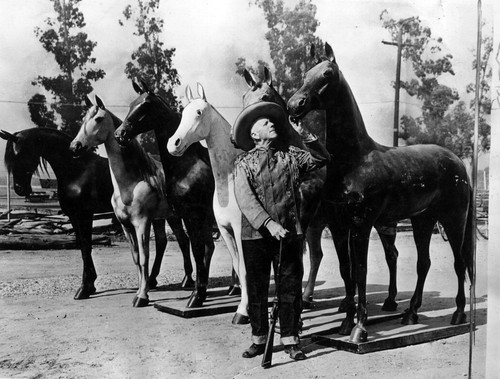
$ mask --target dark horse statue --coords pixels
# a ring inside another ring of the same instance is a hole
[[[181,118],[179,113],[170,109],[163,99],[150,90],[144,82],[140,84],[133,81],[134,90],[140,95],[130,105],[129,111],[122,124],[115,132],[115,137],[120,145],[126,145],[132,138],[147,131],[154,130],[166,179],[166,195],[170,204],[182,218],[191,241],[192,250],[196,264],[196,286],[187,304],[188,308],[202,306],[206,298],[210,264],[215,246],[213,241],[212,232],[215,221],[212,207],[214,188],[214,182],[207,150],[198,143],[190,147],[183,157],[175,157],[169,154],[167,148],[168,140],[178,127]]]
[[[455,325],[466,322],[464,285],[467,270],[470,280],[474,280],[473,264],[472,191],[463,162],[449,150],[435,145],[419,145],[393,148],[380,145],[368,135],[360,112],[351,90],[337,64],[331,47],[326,43],[326,57],[306,73],[302,87],[289,99],[288,106],[292,122],[300,121],[311,109],[322,109],[326,111],[326,146],[332,157],[325,184],[324,203],[328,210],[328,224],[333,233],[335,245],[349,251],[351,258],[353,285],[348,289],[352,295],[358,290],[357,324],[354,323],[355,305],[350,308],[341,326],[340,334],[350,334],[350,340],[356,343],[366,341],[368,335],[365,325],[367,319],[366,296],[367,257],[370,231],[374,227],[407,218],[411,219],[418,256],[417,263],[417,284],[409,306],[402,319],[403,324],[418,323],[417,311],[421,307],[424,283],[430,266],[429,243],[437,220],[444,226],[454,257],[454,267],[458,280],[457,307],[450,322]]]
[[[326,177],[326,167],[309,173],[301,185],[300,189],[301,197],[301,222],[303,230],[306,231],[306,239],[309,247],[310,257],[310,268],[308,280],[303,293],[303,308],[311,308],[316,280],[323,254],[321,246],[321,236],[324,229],[327,225],[326,209],[321,203],[321,195]],[[385,300],[381,310],[392,311],[397,310],[397,304],[395,300],[397,293],[397,264],[398,252],[395,246],[396,230],[396,223],[377,228],[384,250],[390,274],[388,296]],[[245,68],[244,77],[250,89],[243,96],[244,107],[260,101],[274,102],[286,109],[286,102],[274,88],[270,71],[264,66],[264,80],[257,82]],[[336,248],[339,261],[340,272],[347,288],[350,282],[350,261],[345,249]],[[308,129],[324,141],[325,137],[325,130],[324,119],[315,117],[305,120]],[[304,148],[301,138],[290,125],[288,129],[292,144]],[[340,312],[346,311],[348,304],[354,302],[353,298],[344,297],[339,307]]]
[[[58,198],[62,212],[67,215],[74,229],[77,243],[80,247],[83,261],[82,284],[74,296],[75,300],[87,299],[97,291],[94,284],[97,276],[92,257],[92,225],[94,213],[113,212],[110,200],[113,192],[108,160],[92,152],[85,152],[79,159],[74,159],[69,147],[72,139],[69,135],[54,129],[44,128],[31,128],[12,134],[4,131],[0,131],[0,137],[7,140],[4,162],[9,173],[13,175],[15,192],[20,196],[28,196],[32,191],[31,182],[32,176],[42,164],[42,169],[46,170],[46,162],[51,166],[57,179],[58,187]],[[177,216],[173,215],[169,222],[177,237],[182,251],[188,262],[185,266],[186,277],[184,281],[194,283],[191,277],[193,270],[190,260],[189,239],[182,229],[175,228]],[[165,239],[165,245],[157,249],[157,254],[150,277],[150,284],[152,288],[156,287],[156,277],[158,276],[166,243]]]

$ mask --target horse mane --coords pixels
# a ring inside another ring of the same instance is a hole
[[[122,151],[122,157],[126,165],[136,170],[136,174],[143,180],[147,182],[150,186],[158,190],[162,196],[165,196],[165,177],[163,172],[157,164],[157,162],[150,154],[146,152],[137,139],[132,139],[129,144],[121,147]],[[111,111],[107,110],[108,113],[112,119],[115,130],[122,124],[122,120],[112,113]]]
[[[71,141],[71,137],[65,133],[56,129],[36,127],[27,129],[14,133],[15,136],[18,137],[18,142],[24,140],[33,141],[33,144],[37,146],[40,150],[37,152],[39,161],[36,169],[33,173],[39,176],[41,172],[44,173],[49,176],[50,176],[48,169],[48,163],[41,155],[41,151],[45,146],[47,139],[42,137],[47,137],[56,138],[63,142],[60,143],[69,146]],[[8,140],[6,144],[4,159],[4,163],[8,173],[11,174],[13,170],[13,167],[17,159],[14,150],[14,143],[12,140]],[[50,144],[49,149],[54,147],[52,143]]]

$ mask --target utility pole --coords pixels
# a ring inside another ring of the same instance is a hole
[[[392,45],[397,46],[397,66],[396,70],[395,91],[395,99],[394,116],[393,139],[393,146],[396,147],[398,146],[399,132],[399,99],[400,85],[401,63],[401,59],[403,43],[402,44],[403,25],[412,20],[416,17],[411,17],[398,21],[399,27],[397,39],[397,42],[382,41],[383,44]]]

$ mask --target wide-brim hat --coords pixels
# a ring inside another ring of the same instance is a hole
[[[277,131],[283,133],[287,120],[287,115],[284,109],[278,104],[271,102],[259,102],[245,107],[237,118],[231,131],[231,138],[235,146],[245,151],[251,150],[255,145],[250,133],[252,127],[256,121],[263,118],[267,118],[271,120],[276,127]]]

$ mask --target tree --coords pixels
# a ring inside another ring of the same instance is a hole
[[[313,64],[307,49],[311,44],[323,46],[323,41],[314,35],[319,24],[315,17],[316,13],[316,6],[309,0],[302,0],[292,9],[286,9],[282,0],[255,0],[255,4],[262,9],[269,29],[265,36],[269,44],[271,58],[275,71],[273,76],[274,84],[280,95],[287,99],[298,90],[301,85],[304,72]],[[261,60],[257,63],[257,67],[246,67],[246,58],[239,58],[236,64],[236,73],[242,75],[245,68],[256,75],[261,71],[261,67],[265,66],[269,68],[269,64]]]
[[[482,52],[480,68],[480,80],[479,113],[479,137],[480,149],[483,151],[489,151],[490,147],[490,143],[491,127],[487,120],[491,114],[492,103],[491,100],[490,84],[492,76],[492,68],[490,63],[490,59],[493,48],[493,42],[492,33],[483,37],[481,43],[481,50]],[[475,93],[475,83],[470,83],[466,89],[468,93]],[[472,68],[475,70],[477,66],[477,52],[474,52],[474,56],[472,64]],[[470,103],[471,112],[475,112],[475,97]],[[483,30],[485,25],[483,21]]]
[[[384,28],[389,31],[393,41],[396,42],[400,27],[403,32],[402,59],[409,61],[412,66],[415,77],[405,81],[401,81],[401,86],[410,96],[414,96],[422,102],[422,116],[417,118],[402,116],[400,136],[409,144],[420,143],[442,143],[447,140],[448,126],[445,121],[444,117],[450,106],[459,99],[458,91],[438,82],[441,75],[447,74],[454,75],[452,64],[452,54],[442,54],[442,38],[432,38],[431,28],[422,26],[418,17],[401,22],[391,18],[385,9],[380,16]]]
[[[129,79],[136,79],[140,78],[146,82],[150,88],[163,98],[172,109],[180,110],[180,105],[174,93],[174,88],[180,84],[179,76],[177,71],[173,66],[172,60],[175,53],[175,48],[164,48],[164,43],[160,40],[160,36],[163,31],[164,25],[164,20],[158,17],[155,12],[159,9],[160,0],[137,0],[137,9],[128,4],[123,12],[125,20],[134,22],[136,30],[133,34],[141,39],[143,43],[131,54],[131,60],[126,64],[125,73]],[[149,152],[157,154],[158,150],[157,144],[153,132],[149,132],[142,135],[140,139],[141,145]],[[119,19],[119,24],[123,26],[124,22]]]
[[[31,117],[35,124],[41,127],[55,127],[59,124],[59,129],[64,131],[73,136],[78,132],[85,110],[81,105],[84,99],[93,89],[91,82],[101,79],[105,76],[104,70],[88,67],[96,63],[96,59],[91,56],[97,43],[90,40],[85,32],[81,31],[86,26],[83,13],[77,8],[81,0],[51,0],[57,17],[50,17],[45,20],[46,28],[36,27],[35,34],[46,51],[54,55],[55,60],[61,71],[59,75],[52,77],[39,75],[31,84],[35,86],[40,86],[52,95],[52,102],[48,103],[45,96],[41,94],[36,94],[27,102]]]

